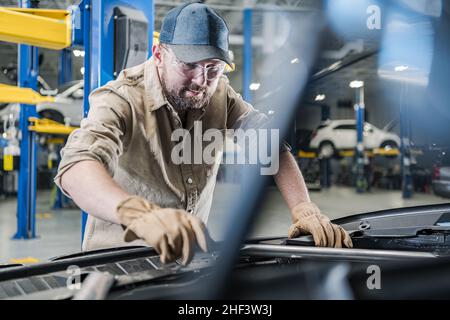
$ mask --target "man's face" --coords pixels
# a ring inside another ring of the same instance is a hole
[[[219,59],[204,60],[194,63],[185,63],[177,58],[171,49],[165,46],[159,45],[158,64],[162,86],[165,94],[170,103],[175,107],[182,110],[193,109],[198,109],[207,106],[211,97],[217,88],[218,81],[225,67],[225,63]]]

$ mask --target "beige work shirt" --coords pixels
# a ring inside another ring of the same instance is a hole
[[[198,217],[206,224],[210,209],[220,161],[213,164],[185,164],[175,165],[171,159],[171,151],[176,142],[171,141],[171,134],[176,128],[184,128],[178,115],[163,94],[159,77],[154,61],[151,57],[145,63],[122,71],[116,80],[112,81],[92,92],[89,98],[90,108],[87,118],[83,119],[80,127],[69,136],[67,143],[61,152],[62,159],[54,182],[61,188],[60,179],[63,174],[77,162],[85,160],[96,160],[103,164],[115,181],[128,193],[142,197],[162,207],[181,208]],[[235,92],[228,83],[226,77],[222,77],[219,81],[217,89],[206,108],[197,110],[188,110],[185,129],[192,131],[194,121],[201,121],[203,131],[213,128],[225,131],[228,128],[232,128],[239,119],[245,118],[255,110]],[[124,232],[121,226],[88,215],[82,249],[87,250],[129,245],[146,245],[141,240],[125,243],[123,239]]]

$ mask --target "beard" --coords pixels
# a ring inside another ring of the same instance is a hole
[[[203,87],[193,83],[187,87],[175,88],[167,85],[167,81],[165,81],[166,78],[164,72],[161,75],[161,85],[164,93],[167,99],[171,105],[175,108],[179,110],[200,109],[206,107],[209,103],[212,96],[215,88],[210,87],[206,86]],[[186,96],[186,93],[191,90],[199,93],[195,96]]]

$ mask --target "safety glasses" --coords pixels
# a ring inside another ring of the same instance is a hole
[[[213,80],[219,77],[223,72],[225,68],[225,62],[220,62],[213,64],[212,63],[205,66],[203,66],[197,63],[187,63],[180,60],[176,57],[174,53],[165,46],[160,46],[170,54],[172,61],[172,65],[175,66],[178,71],[183,75],[190,78],[194,79],[198,77],[199,75],[204,74],[207,80]]]

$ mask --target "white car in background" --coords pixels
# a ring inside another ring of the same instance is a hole
[[[348,149],[352,149],[356,148],[357,140],[356,125],[356,121],[351,119],[346,120],[330,120],[323,123],[313,132],[310,143],[310,148],[317,150],[318,154],[325,158],[333,157],[337,150]],[[378,128],[369,123],[365,122],[364,127],[363,140],[365,149],[384,148],[398,148],[400,145],[400,139],[398,135],[389,132]]]
[[[79,126],[83,116],[83,107],[84,85],[83,80],[76,80],[67,83],[58,89],[54,102],[45,102],[36,105],[37,112],[41,117],[46,118],[65,124],[75,126]],[[20,110],[20,104],[9,104],[7,105],[0,106],[0,117],[4,120],[13,118],[17,121],[19,120]]]
[[[436,195],[446,198],[450,198],[450,165],[449,148],[445,147],[440,150],[438,155],[436,158],[434,166],[433,165],[432,186],[433,190]]]

